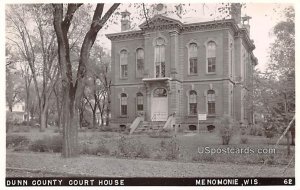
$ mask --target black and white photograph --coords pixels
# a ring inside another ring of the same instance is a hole
[[[5,187],[62,186],[279,186],[295,186],[295,128],[296,124],[295,99],[296,94],[295,79],[295,21],[296,3],[223,2],[215,3],[206,2],[160,3],[151,2],[129,3],[90,3],[86,1],[82,3],[5,3],[5,31],[3,44],[5,44],[5,82],[4,86],[6,111],[4,111],[6,148],[5,152]]]

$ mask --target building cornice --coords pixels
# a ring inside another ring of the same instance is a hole
[[[110,34],[106,34],[107,38],[113,41],[144,38],[146,34],[155,31],[161,31],[165,30],[175,32],[179,34],[181,33],[199,31],[204,31],[218,29],[231,29],[235,37],[241,37],[246,44],[247,48],[251,51],[255,50],[255,46],[253,42],[250,38],[248,34],[247,29],[239,27],[233,19],[227,19],[211,21],[194,23],[184,24],[177,20],[160,15],[156,15],[151,19],[147,22],[145,22],[139,26],[141,30],[121,32],[117,33]]]
[[[139,30],[135,31],[130,31],[115,33],[110,34],[106,34],[106,37],[112,41],[122,40],[131,39],[144,38],[144,32],[142,30]]]

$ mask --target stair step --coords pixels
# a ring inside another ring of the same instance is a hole
[[[157,131],[163,128],[164,127],[165,121],[143,121],[135,130],[133,133],[147,132],[152,131]]]

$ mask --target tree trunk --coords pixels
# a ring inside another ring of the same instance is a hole
[[[96,128],[97,126],[96,113],[96,108],[92,111],[93,119],[93,128]]]
[[[78,121],[77,112],[75,109],[75,104],[74,106],[75,101],[73,95],[68,93],[62,93],[64,94],[63,103],[63,119],[62,123],[63,127],[63,143],[62,156],[67,158],[70,157],[74,157],[78,156]],[[63,92],[73,91],[68,89],[63,89]]]
[[[287,142],[287,155],[289,156],[291,151],[290,150],[290,132],[289,130],[286,134]]]
[[[107,98],[106,113],[106,126],[109,126],[109,122],[110,120],[109,115],[110,117],[110,108],[111,100],[110,95],[111,97],[110,88],[109,86],[108,89]]]
[[[80,126],[78,127],[82,128],[83,127],[84,115],[83,110],[79,109],[79,120]]]
[[[295,145],[295,126],[294,126],[293,127],[292,126],[290,130],[291,132],[291,145]]]
[[[59,100],[57,100],[57,125],[58,129],[60,129],[61,123],[61,109],[59,104]]]
[[[47,127],[47,122],[46,124],[47,120],[47,114],[46,110],[45,110],[41,112],[40,115],[40,131],[43,132],[44,132],[46,127]]]

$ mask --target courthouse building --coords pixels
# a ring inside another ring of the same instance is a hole
[[[219,117],[228,115],[246,126],[251,125],[253,118],[253,112],[245,99],[246,94],[251,92],[251,85],[254,66],[258,63],[253,53],[255,46],[249,35],[250,31],[249,16],[241,17],[241,4],[232,4],[231,19],[214,20],[196,19],[184,19],[160,13],[167,5],[157,4],[157,14],[140,25],[138,29],[131,30],[130,21],[130,12],[122,12],[121,27],[121,32],[106,35],[112,42],[111,57],[111,75],[112,79],[111,94],[111,124],[118,126],[125,125],[129,126],[137,117],[142,116],[145,123],[153,121],[165,123],[170,115],[174,116],[176,125],[185,129],[192,129],[197,126],[197,114],[207,114],[206,120],[199,121],[201,129],[214,128],[213,123]]]

